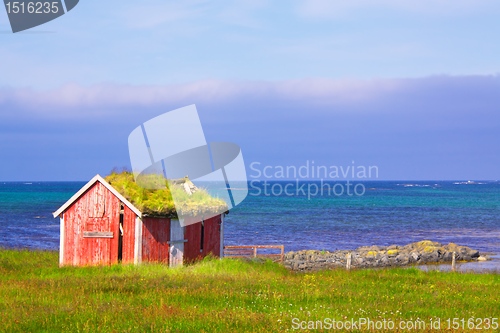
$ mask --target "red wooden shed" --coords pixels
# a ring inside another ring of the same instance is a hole
[[[201,222],[182,227],[177,219],[161,217],[146,216],[99,175],[96,175],[60,208],[53,213],[54,217],[60,216],[60,265],[72,265],[76,266],[112,264],[120,262],[125,263],[160,262],[173,266],[193,261],[211,254],[218,257],[223,253],[223,214],[217,215]]]

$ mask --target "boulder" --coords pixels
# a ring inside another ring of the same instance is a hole
[[[395,261],[397,265],[406,265],[410,263],[410,255],[409,255],[406,253],[400,253],[395,257]]]

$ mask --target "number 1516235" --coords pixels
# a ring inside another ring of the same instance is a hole
[[[5,3],[6,8],[8,14],[51,14],[49,13],[55,14],[59,12],[59,2],[18,2],[14,1]]]

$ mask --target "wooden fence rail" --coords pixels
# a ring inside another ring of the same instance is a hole
[[[284,259],[284,245],[246,245],[242,246],[224,246],[224,257],[236,258],[251,257],[255,257],[268,258],[274,261],[278,261],[282,263]],[[270,249],[279,250],[281,253],[258,253],[258,249]]]

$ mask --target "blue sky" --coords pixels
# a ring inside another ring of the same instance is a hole
[[[500,2],[485,0],[430,1],[382,0],[329,1],[325,0],[293,1],[111,1],[99,2],[83,0],[72,11],[58,19],[22,33],[12,34],[5,11],[0,10],[0,180],[87,180],[97,173],[105,174],[114,167],[128,166],[127,135],[141,123],[166,111],[194,103],[198,108],[208,141],[230,141],[240,144],[247,165],[255,161],[271,165],[301,165],[307,160],[326,165],[379,165],[379,179],[499,179],[500,113],[500,45],[498,41]]]

